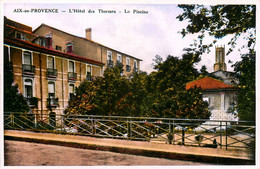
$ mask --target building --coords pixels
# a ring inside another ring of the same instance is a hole
[[[39,35],[39,38],[34,40],[37,43],[43,43],[46,47],[61,51],[70,53],[92,59],[101,62],[105,64],[102,68],[102,73],[107,67],[111,67],[115,66],[117,61],[124,65],[123,69],[124,69],[123,75],[129,77],[134,71],[136,72],[140,71],[140,62],[142,60],[124,53],[114,49],[108,47],[96,42],[92,40],[92,30],[93,29],[89,28],[85,30],[85,37],[79,37],[68,33],[45,24],[41,24],[40,26],[33,31],[33,33]],[[47,40],[45,43],[40,40],[43,39],[46,38]]]
[[[210,119],[213,120],[237,120],[236,116],[235,115],[231,113],[226,113],[232,108],[233,108],[236,102],[236,98],[237,88],[231,85],[229,85],[220,80],[209,77],[205,77],[200,79],[190,82],[186,84],[186,88],[187,90],[192,88],[196,86],[201,88],[203,97],[203,100],[208,102],[209,106],[209,110],[211,111],[211,115]]]
[[[41,34],[42,26],[34,31],[32,31],[32,27],[13,21],[5,17],[4,20],[4,55],[5,63],[12,65],[14,77],[14,81],[18,86],[19,92],[21,92],[27,101],[33,113],[44,115],[45,114],[49,115],[55,119],[55,115],[63,113],[69,102],[75,95],[75,88],[82,82],[86,80],[91,80],[97,76],[102,76],[104,69],[108,62],[105,62],[110,53],[112,58],[119,59],[119,55],[121,55],[121,59],[124,64],[123,58],[127,61],[129,57],[129,65],[135,67],[139,72],[140,60],[96,43],[86,39],[77,37],[53,28],[47,35],[38,35],[38,31]],[[103,52],[107,54],[97,54]],[[136,59],[136,68],[134,65]]]
[[[216,62],[214,65],[214,70],[215,70],[212,74],[215,76],[220,77],[221,80],[212,78],[213,77],[204,77],[188,83],[186,84],[186,88],[187,90],[196,86],[201,88],[203,97],[203,100],[208,102],[209,106],[209,110],[211,111],[211,115],[210,119],[213,120],[238,120],[236,113],[237,112],[229,113],[236,104],[237,88],[235,85],[237,83],[237,79],[233,76],[231,76],[235,73],[226,71],[225,56],[225,51],[223,47],[217,47],[216,50]]]

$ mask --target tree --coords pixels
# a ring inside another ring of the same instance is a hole
[[[132,105],[126,102],[132,94],[130,90],[130,83],[125,77],[121,76],[122,68],[117,66],[113,68],[107,68],[104,72],[103,77],[99,77],[92,82],[84,81],[76,90],[76,99],[70,103],[69,107],[64,111],[68,114],[74,113],[83,114],[87,114],[110,115],[129,115],[132,110],[128,107]]]
[[[238,86],[240,90],[238,92],[237,109],[239,113],[239,118],[243,120],[255,121],[255,93],[255,54],[247,54],[249,55],[244,55],[242,56],[242,60],[234,64],[233,66],[236,73],[236,77],[238,78],[239,82]]]
[[[189,23],[186,28],[181,31],[183,37],[189,34],[193,34],[198,33],[198,40],[194,40],[194,44],[191,46],[194,46],[193,50],[195,50],[199,53],[203,53],[211,47],[216,43],[218,39],[222,38],[228,35],[233,35],[233,38],[231,38],[229,43],[231,47],[228,52],[228,53],[232,52],[236,45],[236,42],[239,36],[243,34],[247,34],[248,43],[242,47],[247,47],[254,50],[256,39],[256,33],[255,29],[256,21],[256,5],[222,5],[212,6],[206,7],[202,5],[179,5],[179,7],[185,11],[176,18],[180,21],[187,20]],[[203,43],[206,33],[210,36],[215,37],[212,43],[208,44]]]
[[[236,46],[237,41],[242,34],[246,36],[247,43],[240,48],[247,48],[249,52],[245,55],[241,55],[243,59],[233,65],[235,73],[239,80],[239,85],[240,89],[238,93],[238,103],[237,108],[239,116],[241,120],[255,120],[255,57],[256,29],[255,30],[256,22],[256,5],[222,5],[212,6],[206,7],[202,5],[179,5],[180,8],[182,8],[184,12],[177,17],[181,21],[187,20],[189,23],[186,28],[181,31],[181,35],[185,36],[188,34],[193,34],[197,33],[198,37],[191,46],[194,47],[186,50],[191,50],[197,53],[201,54],[210,49],[217,41],[217,39],[220,39],[228,35],[233,35],[228,44],[232,46],[227,53],[228,54],[233,51]],[[207,32],[209,36],[215,37],[212,43],[208,44],[204,44],[203,40]]]
[[[179,57],[168,56],[165,61],[156,65],[158,71],[152,75],[155,78],[153,96],[154,99],[151,112],[151,116],[161,117],[178,118],[188,118],[192,119],[205,118],[209,118],[210,114],[207,108],[207,103],[202,100],[202,95],[201,90],[197,88],[186,91],[186,83],[190,81],[195,80],[199,75],[197,69],[193,67],[195,63],[199,62],[199,55],[195,55],[191,53],[188,53],[183,55],[181,59],[177,58]]]
[[[8,56],[6,48],[5,47],[4,66],[4,111],[7,112],[27,112],[30,110],[28,105],[22,94],[18,91],[18,85],[16,84],[14,84],[14,79],[12,69],[12,62],[11,64],[8,60]]]

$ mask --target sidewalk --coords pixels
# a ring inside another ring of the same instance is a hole
[[[219,149],[200,147],[184,146],[178,145],[173,145],[158,143],[138,141],[133,141],[117,139],[105,138],[100,138],[84,136],[66,135],[60,134],[44,133],[40,133],[24,131],[10,130],[5,130],[4,135],[5,139],[10,140],[16,140],[32,142],[65,146],[71,147],[88,149],[109,151],[127,154],[143,155],[144,156],[165,158],[183,160],[204,162],[222,164],[244,165],[252,164],[249,153],[244,150],[231,150]]]

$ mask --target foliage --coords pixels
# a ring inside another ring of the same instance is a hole
[[[243,120],[255,121],[255,102],[255,60],[255,54],[247,54],[249,55],[244,55],[242,56],[242,60],[234,64],[233,66],[236,73],[236,77],[239,79],[239,86],[238,84],[239,89],[240,89],[238,93],[237,108],[239,115],[238,113],[240,119]]]
[[[4,62],[4,111],[7,112],[27,112],[29,111],[29,107],[26,101],[21,93],[19,93],[17,84],[14,84],[14,80],[11,63],[6,59],[6,55],[5,57]]]
[[[181,31],[181,35],[185,36],[188,34],[198,34],[198,38],[190,46],[192,47],[185,49],[201,54],[208,50],[216,43],[218,39],[222,38],[228,35],[234,36],[230,40],[228,45],[232,45],[231,46],[227,53],[228,55],[236,47],[237,41],[242,34],[248,42],[240,48],[247,48],[249,52],[247,56],[241,54],[242,60],[238,62],[233,65],[236,75],[239,81],[238,103],[237,108],[238,113],[241,120],[255,120],[255,51],[254,51],[256,40],[256,5],[226,5],[208,6],[206,7],[202,5],[179,5],[179,7],[183,9],[184,12],[177,17],[181,21],[187,20],[189,23],[186,28]],[[210,36],[215,37],[215,39],[212,43],[208,44],[203,43],[206,33]]]
[[[189,54],[185,54],[181,59],[169,55],[165,61],[162,61],[157,55],[155,66],[158,71],[157,72],[153,72],[149,75],[145,72],[134,72],[130,75],[131,79],[126,80],[126,77],[120,75],[122,68],[118,67],[110,68],[106,69],[103,77],[98,78],[92,82],[83,82],[76,90],[77,97],[66,110],[66,114],[89,114],[108,115],[131,116],[161,117],[176,118],[209,118],[210,114],[207,108],[207,103],[202,100],[202,95],[201,90],[197,88],[186,91],[186,83],[197,78],[199,75],[198,71],[194,68],[194,64],[199,61],[198,55]]]
[[[186,28],[181,31],[183,37],[190,33],[193,34],[198,33],[198,40],[194,40],[194,44],[190,46],[194,46],[193,50],[196,50],[199,54],[209,50],[217,41],[216,39],[222,38],[228,35],[233,35],[228,44],[232,46],[231,47],[228,52],[228,53],[232,52],[236,45],[236,42],[239,36],[240,36],[244,33],[248,34],[247,38],[248,42],[246,47],[254,49],[256,37],[255,36],[256,14],[256,5],[219,5],[213,6],[193,5],[178,5],[185,11],[176,18],[180,21],[187,20],[189,23]],[[203,43],[206,33],[210,36],[216,38],[212,43],[208,44]]]
[[[207,108],[207,103],[202,100],[202,95],[201,90],[197,88],[186,91],[186,83],[190,81],[195,80],[199,75],[198,71],[194,67],[195,63],[199,62],[198,55],[188,53],[183,55],[181,59],[172,56],[168,56],[166,60],[162,63],[158,63],[156,66],[158,71],[152,74],[154,80],[153,87],[153,99],[152,112],[151,116],[161,117],[176,118],[195,118],[193,119],[202,118],[209,118],[210,113]]]

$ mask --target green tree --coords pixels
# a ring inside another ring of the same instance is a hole
[[[231,47],[228,52],[228,53],[232,52],[236,45],[237,40],[242,34],[246,34],[247,36],[248,43],[241,48],[247,47],[253,50],[255,46],[256,34],[255,26],[256,24],[256,5],[218,5],[214,6],[192,5],[179,5],[179,7],[183,9],[183,13],[178,16],[179,21],[187,20],[189,24],[181,32],[183,37],[189,34],[198,34],[198,39],[194,40],[194,44],[192,44],[194,50],[199,53],[204,53],[205,51],[209,51],[212,46],[217,42],[217,39],[220,39],[228,35],[233,35],[228,44],[232,46]],[[204,44],[203,40],[207,34],[215,38],[210,44]]]
[[[155,80],[154,85],[153,97],[154,99],[151,112],[151,116],[161,117],[180,118],[209,118],[210,114],[207,108],[207,103],[202,100],[202,95],[200,89],[193,89],[186,91],[186,83],[190,81],[195,80],[199,75],[197,69],[193,67],[195,63],[199,62],[199,55],[195,55],[191,53],[188,53],[183,55],[181,59],[177,58],[179,57],[168,56],[165,61],[156,65],[158,71],[153,74]]]
[[[255,121],[255,93],[255,54],[248,54],[242,56],[242,60],[234,64],[233,66],[236,73],[236,77],[237,77],[239,81],[239,86],[238,84],[239,89],[237,101],[237,109],[239,113],[239,118],[244,120]]]
[[[194,41],[193,45],[197,53],[201,54],[210,48],[219,39],[228,35],[233,35],[228,44],[232,46],[227,53],[228,54],[233,51],[236,45],[236,42],[242,34],[246,35],[247,43],[240,48],[248,48],[248,55],[242,55],[242,60],[238,62],[233,65],[235,73],[239,80],[240,89],[238,93],[238,109],[239,116],[241,120],[254,120],[255,114],[255,60],[255,51],[254,51],[256,39],[256,32],[255,28],[256,22],[256,5],[222,5],[212,6],[206,7],[202,5],[179,5],[179,7],[183,9],[184,12],[180,15],[177,18],[181,21],[187,20],[189,23],[186,28],[181,31],[182,35],[185,36],[188,34],[198,33],[198,39]],[[210,36],[217,38],[211,43],[207,44],[202,43],[206,33]]]
[[[11,64],[8,60],[8,51],[5,47],[4,66],[4,111],[7,112],[27,112],[30,110],[28,105],[22,94],[18,92],[18,85],[16,84],[14,84],[14,78],[12,68],[12,62]]]

